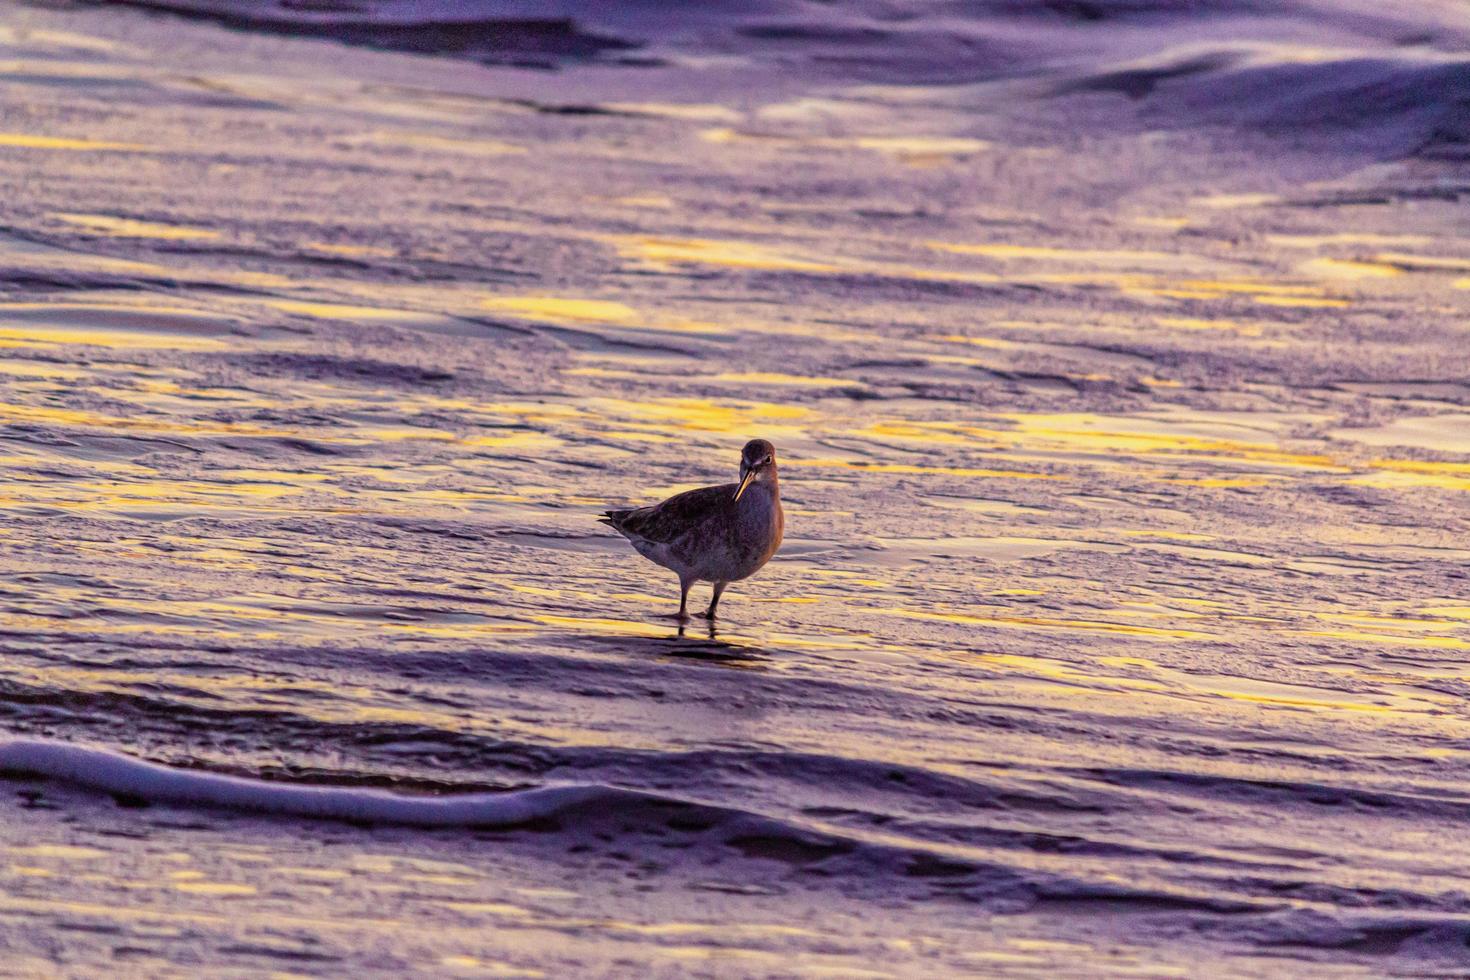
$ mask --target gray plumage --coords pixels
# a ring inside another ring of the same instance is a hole
[[[688,591],[695,581],[713,582],[712,600],[705,616],[713,620],[719,599],[728,583],[750,577],[768,562],[780,546],[785,526],[773,445],[759,438],[748,443],[742,452],[741,482],[687,491],[652,506],[607,512],[599,519],[624,535],[641,555],[679,575],[681,590],[680,618],[686,617]]]

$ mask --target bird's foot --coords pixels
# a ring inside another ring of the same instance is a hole
[[[700,615],[704,618],[713,622],[716,618],[716,612],[714,608],[710,608]]]
[[[671,613],[659,614],[661,618],[671,619],[681,623],[687,623],[690,618],[689,614],[683,610]]]

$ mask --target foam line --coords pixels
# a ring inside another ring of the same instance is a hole
[[[292,785],[247,778],[173,768],[101,749],[41,740],[0,741],[0,772],[41,776],[100,792],[137,798],[155,803],[213,807],[269,814],[364,823],[427,827],[502,827],[554,815],[567,809],[612,796],[635,795],[627,791],[593,785],[550,787],[499,793],[476,793],[447,797],[414,797],[373,789]]]

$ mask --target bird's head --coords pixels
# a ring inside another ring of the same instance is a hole
[[[763,439],[754,439],[747,443],[742,452],[740,471],[740,482],[734,498],[739,500],[750,483],[774,478],[776,473],[775,454],[774,446],[768,441]]]

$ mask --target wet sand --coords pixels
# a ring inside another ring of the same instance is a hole
[[[420,55],[117,7],[6,7],[0,30],[0,554],[0,712],[5,736],[56,740],[251,780],[436,795],[575,786],[597,801],[510,826],[427,830],[269,812],[230,812],[12,772],[0,824],[0,957],[19,976],[240,974],[719,976],[1171,975],[1336,977],[1464,970],[1470,936],[1466,691],[1470,691],[1470,239],[1465,230],[1465,13],[1446,6],[1404,10],[1101,4],[1098,19],[996,6],[888,22],[861,7],[771,14],[734,4],[696,30],[649,42],[643,12],[578,30],[617,43]],[[740,444],[759,436],[779,446],[787,543],[762,574],[729,590],[716,629],[671,624],[678,584],[594,520],[599,511],[733,478]]]

